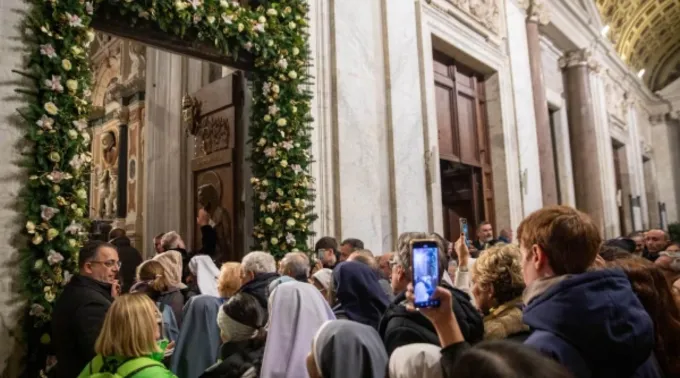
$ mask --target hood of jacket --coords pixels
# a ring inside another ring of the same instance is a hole
[[[578,350],[594,372],[600,367],[616,367],[619,376],[629,376],[648,359],[654,345],[654,327],[651,319],[634,293],[627,277],[623,271],[618,269],[608,269],[570,276],[556,281],[541,294],[534,297],[527,305],[524,311],[523,320],[533,331],[540,330],[557,336]]]

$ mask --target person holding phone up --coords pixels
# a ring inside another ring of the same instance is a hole
[[[431,322],[419,312],[411,312],[406,309],[406,292],[408,285],[413,282],[413,256],[411,248],[411,241],[421,239],[435,240],[437,247],[436,262],[438,266],[435,283],[449,292],[457,300],[447,303],[453,311],[467,340],[474,342],[481,340],[483,336],[483,323],[481,315],[472,304],[468,295],[464,292],[455,288],[451,285],[442,281],[448,263],[444,248],[445,242],[439,235],[432,234],[413,232],[404,233],[398,238],[397,249],[390,264],[392,268],[391,277],[391,285],[396,296],[385,312],[379,324],[378,331],[389,355],[397,348],[401,346],[416,343],[440,344],[436,331]],[[441,303],[441,307],[448,305]]]

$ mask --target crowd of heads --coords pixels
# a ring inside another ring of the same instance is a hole
[[[121,265],[115,243],[90,242],[79,252],[80,275],[111,286],[113,301],[104,318],[93,348],[98,356],[133,358],[158,355],[173,373],[181,377],[373,377],[407,378],[424,377],[644,377],[680,376],[680,243],[671,241],[666,231],[654,229],[604,241],[598,226],[587,214],[564,205],[542,208],[523,219],[516,230],[516,241],[511,228],[502,229],[496,238],[491,222],[480,222],[471,241],[453,236],[449,242],[436,233],[406,232],[397,237],[394,250],[376,255],[357,238],[318,238],[311,252],[291,251],[278,260],[265,251],[248,252],[241,260],[218,264],[207,258],[207,269],[187,271],[190,261],[201,254],[190,255],[181,236],[173,231],[156,235],[153,240],[154,256],[138,265],[130,293],[121,293],[117,286]],[[413,311],[413,259],[412,241],[431,240],[437,247],[437,297],[441,306]],[[661,375],[635,375],[647,367],[647,356],[652,356]],[[178,330],[171,344],[158,342],[167,338],[168,313]],[[597,360],[581,354],[598,347],[604,348]],[[111,241],[125,237],[125,230],[115,229],[110,232]],[[205,282],[215,287],[213,296],[204,293]],[[611,365],[617,352],[627,363]],[[574,357],[586,362],[574,366]]]

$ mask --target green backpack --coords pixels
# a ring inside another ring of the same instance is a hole
[[[130,378],[141,371],[151,367],[163,367],[164,365],[160,362],[147,357],[143,357],[128,359],[117,366],[107,366],[102,356],[98,355],[90,362],[89,367],[90,378]],[[115,371],[108,371],[113,368]]]

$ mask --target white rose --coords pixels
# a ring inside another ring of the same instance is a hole
[[[209,24],[213,24],[216,18],[213,16],[209,16],[205,19],[207,20]]]
[[[277,125],[281,127],[286,126],[287,124],[287,120],[285,118],[281,118],[277,120]]]
[[[277,15],[277,11],[275,9],[271,8],[267,10],[267,15],[271,16],[275,16]]]
[[[75,80],[71,79],[66,81],[66,85],[69,90],[69,91],[74,92],[78,89],[78,82]]]
[[[286,223],[289,227],[290,227],[294,226],[296,222],[292,219],[288,219]]]
[[[265,219],[265,223],[268,225],[272,225],[273,223],[273,219],[269,217],[268,217]]]
[[[295,47],[292,50],[292,54],[295,56],[299,55],[300,51],[299,48]]]
[[[67,244],[68,242],[68,244],[71,248],[75,248],[77,245],[77,241],[74,239],[68,239]]]
[[[264,23],[266,22],[266,18],[264,16],[260,16],[258,19],[258,20],[260,23]]]
[[[296,72],[297,71],[290,71],[288,74],[288,76],[292,79],[296,79],[298,76]]]
[[[265,122],[270,122],[271,120],[271,116],[269,115],[265,115],[263,119],[264,119]]]
[[[270,240],[270,242],[273,246],[274,245],[278,244],[279,241],[278,240],[276,237],[272,237]]]
[[[291,21],[288,26],[290,29],[294,29],[296,28],[296,24],[295,23]]]
[[[29,221],[28,220],[25,227],[28,233],[30,234],[34,234],[35,232],[36,226],[33,222]]]
[[[68,131],[67,134],[70,139],[73,140],[77,139],[78,135],[79,135],[77,131],[72,129]]]
[[[86,190],[81,188],[76,191],[77,197],[81,199],[87,199],[87,194]]]

